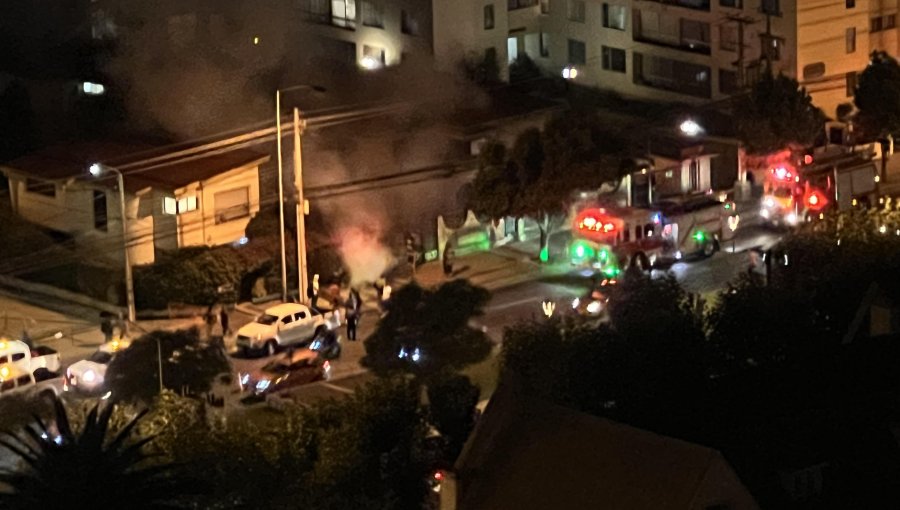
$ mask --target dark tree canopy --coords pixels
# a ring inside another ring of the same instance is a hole
[[[374,333],[365,341],[366,353],[361,363],[381,375],[399,372],[405,372],[424,377],[460,369],[485,359],[491,351],[491,344],[484,332],[469,325],[471,319],[482,314],[490,296],[488,290],[472,285],[466,280],[453,280],[433,289],[426,289],[412,283],[394,292],[387,306],[387,313],[379,322]]]
[[[475,424],[476,418],[476,407],[480,393],[479,388],[472,384],[468,377],[456,374],[450,374],[446,376],[434,379],[427,387],[429,405],[428,412],[430,421],[446,440],[444,460],[451,463],[456,459]]]
[[[854,102],[859,111],[856,119],[869,136],[879,136],[896,132],[900,129],[900,66],[894,58],[882,51],[874,51],[871,56],[870,63],[860,75],[854,98]]]
[[[136,339],[128,348],[117,355],[110,364],[106,376],[108,388],[117,400],[126,401],[150,401],[159,393],[157,341],[161,352],[164,387],[180,393],[185,388],[194,393],[202,393],[208,391],[216,377],[231,370],[223,350],[219,347],[201,343],[197,327],[173,332],[155,331]]]
[[[739,137],[746,145],[750,153],[763,154],[783,149],[790,146],[806,147],[812,144],[823,131],[825,116],[812,102],[812,98],[794,79],[781,74],[774,76],[766,72],[761,79],[753,86],[749,94],[736,97],[733,110]]]

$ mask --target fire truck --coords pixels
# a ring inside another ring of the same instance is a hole
[[[651,208],[633,207],[620,207],[582,203],[574,212],[572,224],[573,239],[569,248],[570,259],[573,265],[593,268],[609,277],[616,277],[622,270],[632,267],[648,270],[661,266],[665,262],[712,255],[719,247],[719,242],[724,234],[723,228],[734,205],[703,196],[681,201],[668,201],[655,204]]]

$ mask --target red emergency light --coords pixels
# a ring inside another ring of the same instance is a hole
[[[818,189],[810,188],[807,192],[804,201],[808,209],[817,212],[822,210],[827,206],[829,201],[826,195]]]
[[[780,166],[772,169],[772,173],[776,180],[789,182],[794,179],[793,173],[784,166]]]
[[[584,236],[591,237],[599,237],[614,236],[618,229],[616,220],[608,216],[605,209],[597,209],[593,208],[584,210],[575,218],[574,225],[575,229]]]

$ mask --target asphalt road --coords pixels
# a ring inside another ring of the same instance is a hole
[[[574,298],[584,294],[591,287],[590,275],[574,270],[564,275],[544,277],[495,290],[483,316],[476,319],[475,323],[485,328],[488,335],[497,345],[501,342],[504,328],[523,320],[543,317],[542,302],[549,300],[557,303],[557,312],[569,305]],[[750,227],[739,231],[734,244],[726,243],[722,250],[709,258],[689,263],[676,263],[670,270],[687,291],[711,296],[749,267],[749,249],[755,247],[767,247],[776,243],[781,236],[781,232],[763,227]],[[292,391],[288,398],[297,403],[307,405],[323,399],[343,397],[353,392],[355,388],[375,377],[359,368],[359,360],[365,352],[362,342],[345,342],[342,358],[332,363],[336,373],[332,381],[315,383]],[[364,318],[361,324],[360,338],[366,338],[378,317],[371,315]],[[489,360],[483,368],[478,372],[490,371],[495,365],[495,360]],[[490,375],[479,373],[472,379],[489,379]],[[655,277],[665,273],[654,270]],[[244,361],[235,360],[239,367]]]

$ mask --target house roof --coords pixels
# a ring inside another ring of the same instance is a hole
[[[167,150],[157,145],[129,142],[87,142],[57,145],[31,153],[9,162],[3,167],[6,172],[25,175],[36,179],[58,181],[86,175],[91,163],[100,162],[115,167],[126,167],[123,171],[126,191],[133,192],[149,187],[173,190],[195,182],[203,181],[237,168],[255,163],[259,164],[268,160],[269,156],[245,149],[201,153],[190,158],[177,158],[173,162],[163,161],[148,164],[140,162],[148,158],[165,154]]]
[[[485,509],[575,508],[680,509],[692,508],[699,490],[712,467],[727,465],[719,452],[702,446],[659,435],[518,394],[511,384],[502,382],[479,422],[456,465],[460,510]]]

